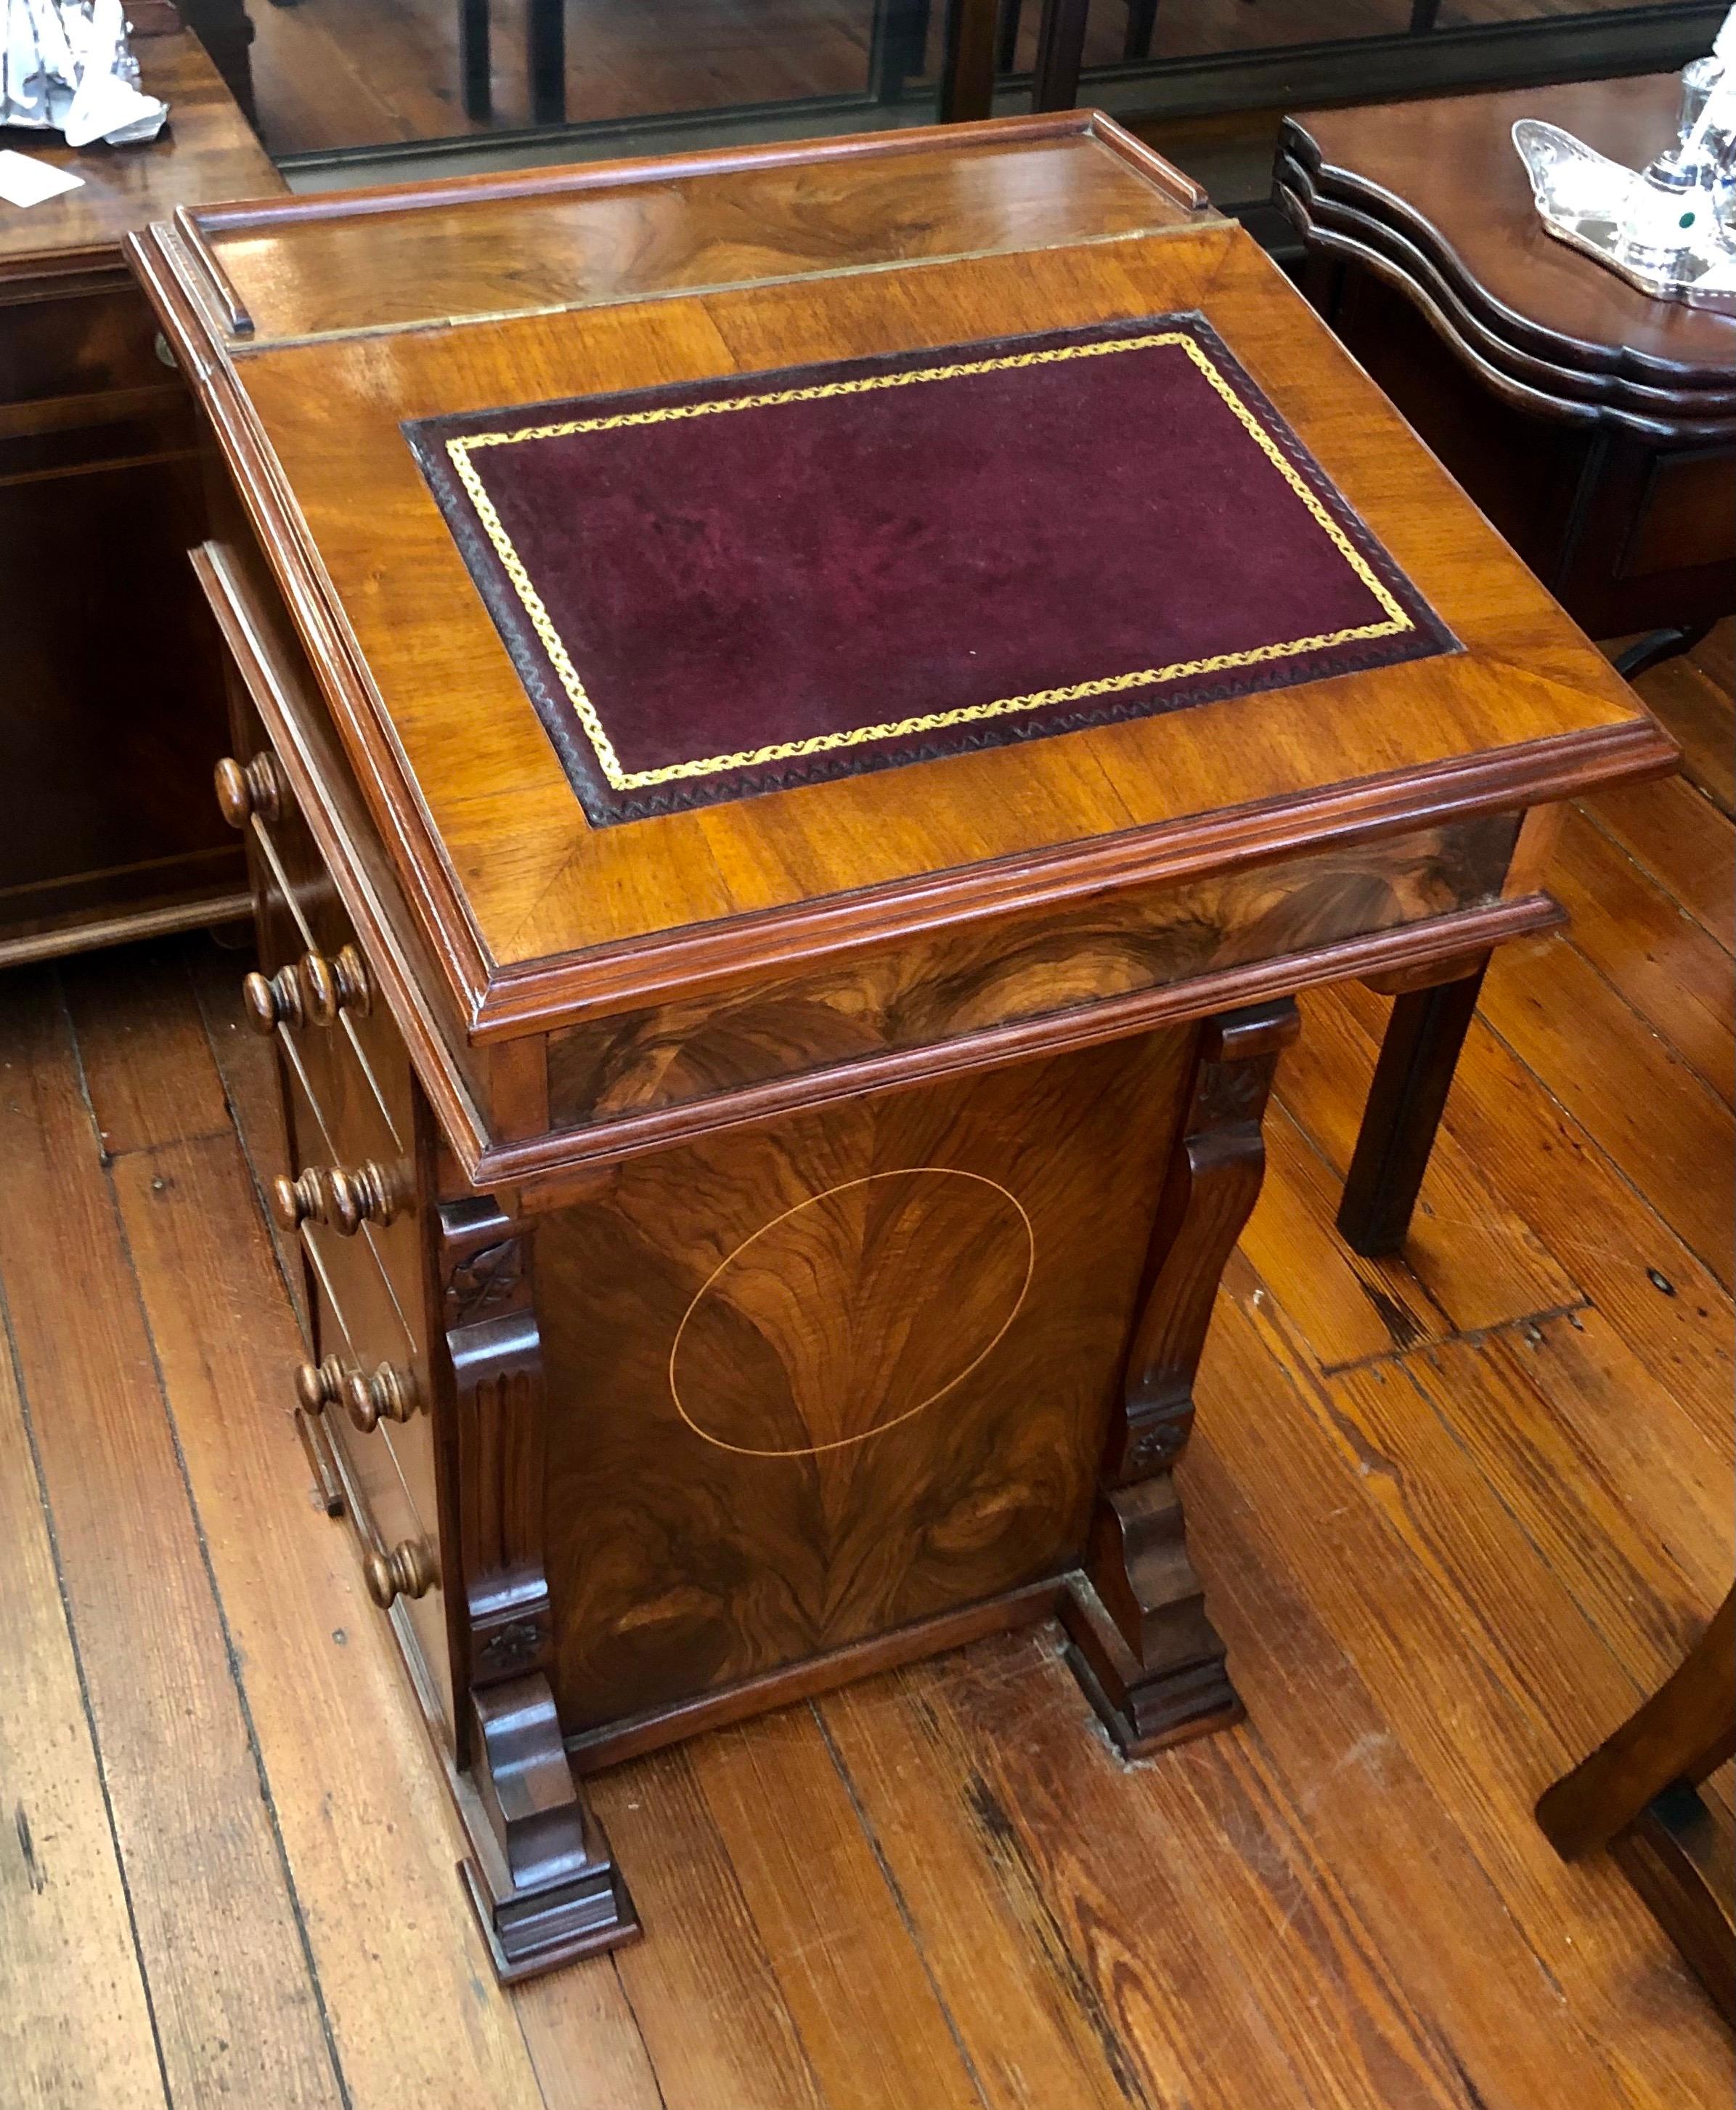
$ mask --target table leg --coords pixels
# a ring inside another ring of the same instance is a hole
[[[460,1526],[445,1587],[460,1590],[465,1679],[461,1759],[476,1794],[459,1805],[473,1850],[460,1872],[502,1981],[514,1981],[632,1939],[640,1930],[631,1899],[570,1767],[550,1682],[554,1637],[543,1549],[547,1397],[532,1269],[533,1230],[483,1197],[442,1207],[437,1263],[445,1321],[442,1413],[455,1431]]]
[[[1032,111],[1043,111],[1073,109],[1078,103],[1088,0],[1044,0],[1033,72]]]
[[[1129,60],[1149,58],[1151,55],[1158,3],[1158,0],[1128,0],[1128,11],[1124,39],[1123,57]]]
[[[1709,619],[1699,623],[1660,627],[1639,638],[1612,662],[1616,672],[1631,682],[1654,667],[1692,650],[1708,635],[1714,623]]]
[[[938,115],[941,123],[977,120],[991,116],[995,84],[999,0],[948,0],[945,20],[945,37]]]
[[[1194,1381],[1222,1270],[1258,1196],[1265,1167],[1261,1125],[1278,1056],[1299,1029],[1294,1003],[1285,998],[1204,1021],[1190,1102],[1159,1203],[1142,1284],[1140,1312],[1118,1410],[1109,1433],[1083,1582],[1061,1605],[1074,1670],[1122,1753],[1134,1757],[1239,1719],[1241,1709],[1225,1668],[1225,1648],[1205,1612],[1202,1585],[1187,1556],[1181,1504],[1172,1476],[1192,1429]]]
[[[1489,954],[1439,963],[1427,971],[1441,978],[1423,986],[1371,981],[1369,985],[1395,998],[1336,1221],[1353,1251],[1372,1258],[1398,1252],[1405,1239],[1466,1034],[1475,1012]]]
[[[528,0],[528,56],[533,121],[538,125],[564,123],[566,116],[564,0]]]
[[[489,0],[460,0],[460,36],[462,101],[466,115],[476,121],[485,121],[492,117],[492,71]]]

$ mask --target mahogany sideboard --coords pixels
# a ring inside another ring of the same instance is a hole
[[[1736,319],[1650,297],[1548,233],[1534,212],[1529,178],[1511,141],[1514,120],[1528,115],[1558,124],[1628,166],[1642,166],[1674,138],[1680,90],[1676,75],[1654,75],[1294,115],[1284,125],[1276,172],[1276,197],[1310,247],[1305,288],[1338,334],[1578,622],[1598,638],[1659,631],[1648,658],[1697,635],[1736,606]],[[1630,675],[1648,662],[1636,655],[1622,662]]]
[[[276,190],[279,181],[196,38],[175,25],[162,34],[138,33],[175,16],[161,4],[138,8],[135,43],[145,86],[170,105],[168,127],[150,146],[73,151],[42,133],[0,133],[7,143],[79,175],[82,186],[25,211],[0,205],[0,966],[246,912],[244,860],[210,807],[209,770],[224,741],[224,704],[218,638],[185,563],[203,518],[193,405],[184,382],[158,353],[158,324],[122,260],[121,237],[179,206]]]
[[[1179,174],[1100,115],[1070,115],[191,211],[135,238],[129,255],[201,401],[225,505],[194,564],[232,655],[233,747],[217,790],[250,852],[262,958],[247,1003],[279,1053],[290,1149],[273,1197],[306,1263],[312,1353],[283,1380],[329,1508],[353,1530],[367,1590],[393,1623],[471,1844],[464,1875],[503,1975],[541,1970],[635,1931],[629,1894],[582,1793],[587,1771],[994,1629],[1058,1615],[1086,1693],[1129,1754],[1232,1722],[1240,1710],[1185,1541],[1176,1477],[1217,1277],[1260,1184],[1262,1107],[1302,987],[1362,976],[1412,1004],[1372,1116],[1362,1214],[1398,1234],[1426,1152],[1442,1026],[1496,943],[1560,920],[1542,882],[1552,808],[1589,785],[1671,767],[1670,743],[1252,242]],[[950,709],[972,660],[1047,650],[1047,628],[1100,620],[1072,548],[1139,589],[1100,619],[1255,636],[1302,573],[1271,556],[1294,546],[1388,610],[1378,622]],[[659,668],[672,685],[628,730],[653,749],[787,645],[909,718],[637,768],[617,720]],[[1104,451],[1140,456],[1142,396],[1110,427],[1069,410],[1134,372],[1193,406],[1133,484]],[[860,530],[818,601],[792,600],[810,540],[837,553],[814,488]],[[1240,483],[1163,473],[1216,419]],[[1205,545],[1142,555],[1143,514],[1181,507]],[[511,512],[537,462],[594,485]],[[949,388],[958,405],[1026,404],[997,427],[937,425]],[[614,675],[576,672],[619,616],[628,643]],[[1056,572],[1072,582],[1023,644],[1009,642]],[[999,569],[1023,536],[1041,553],[1009,600]],[[583,545],[571,623],[555,599],[572,537]],[[883,483],[849,468],[870,441],[901,464]],[[1083,698],[1027,738],[1000,718]],[[1112,500],[1126,532],[1091,541]],[[840,751],[890,741],[868,769]]]

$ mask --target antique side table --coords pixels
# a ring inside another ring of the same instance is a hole
[[[143,84],[171,106],[168,129],[150,146],[73,151],[42,133],[0,131],[0,141],[77,173],[83,186],[26,211],[0,205],[0,965],[246,912],[245,862],[211,808],[207,781],[226,723],[220,642],[184,560],[203,518],[194,411],[185,383],[157,354],[158,326],[120,253],[122,235],[187,205],[279,189],[279,179],[200,46],[160,0],[133,9]]]
[[[503,1974],[539,1970],[633,1931],[629,1897],[578,1784],[587,1770],[999,1628],[1059,1614],[1084,1687],[1124,1750],[1138,1754],[1235,1718],[1238,1706],[1185,1544],[1175,1478],[1217,1279],[1260,1183],[1262,1107],[1300,988],[1348,976],[1462,988],[1495,943],[1559,920],[1541,881],[1550,809],[1588,785],[1670,767],[1670,744],[1252,242],[1174,171],[1099,116],[1070,115],[191,211],[138,238],[131,257],[205,408],[227,511],[194,563],[233,657],[233,749],[217,787],[251,854],[263,958],[247,1001],[279,1053],[292,1156],[274,1189],[309,1273],[312,1357],[283,1379],[330,1509],[351,1518],[369,1591],[393,1623],[473,1845],[465,1876]],[[1376,1112],[1372,1215],[1401,1199],[1425,1133],[1411,1091]]]
[[[1652,299],[1548,233],[1534,211],[1530,181],[1510,139],[1513,121],[1527,115],[1557,123],[1613,158],[1640,167],[1674,139],[1680,84],[1671,75],[1300,114],[1285,120],[1276,171],[1276,197],[1310,247],[1305,287],[1326,319],[1578,622],[1596,637],[1661,632],[1621,663],[1629,676],[1736,608],[1736,319]]]

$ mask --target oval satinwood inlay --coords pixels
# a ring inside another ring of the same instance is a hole
[[[702,1284],[677,1327],[668,1364],[671,1394],[682,1419],[696,1435],[723,1449],[751,1457],[811,1456],[862,1443],[933,1406],[990,1356],[1022,1306],[1035,1270],[1035,1238],[1026,1209],[1006,1188],[986,1176],[945,1167],[923,1166],[874,1174],[827,1189],[786,1210],[737,1246]]]

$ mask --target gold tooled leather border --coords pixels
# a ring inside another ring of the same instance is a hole
[[[1343,644],[1398,635],[1416,626],[1217,366],[1190,335],[1176,331],[1154,333],[762,393],[451,438],[445,442],[447,456],[589,740],[600,768],[614,790],[630,792],[685,779],[718,775],[870,743],[894,740],[1042,708],[1308,654]],[[469,457],[478,450],[933,383],[1171,345],[1181,346],[1271,460],[1388,617],[1382,622],[947,710],[641,771],[625,771],[572,660]]]

